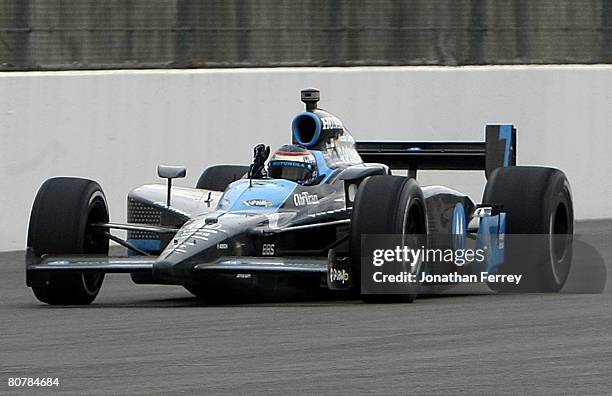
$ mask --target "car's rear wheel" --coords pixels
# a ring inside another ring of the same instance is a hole
[[[217,165],[206,168],[197,181],[196,188],[201,189],[205,189],[217,191],[224,191],[230,183],[243,177],[249,170],[249,166],[237,165]]]
[[[370,177],[364,180],[359,187],[356,195],[351,220],[350,255],[354,285],[360,290],[361,282],[362,235],[377,235],[390,234],[401,235],[402,241],[411,246],[406,239],[422,237],[427,234],[427,223],[425,202],[421,188],[414,179],[399,176],[381,175]],[[418,293],[419,284],[415,282],[410,285],[410,290],[405,294],[360,294],[363,301],[370,302],[412,302]],[[418,276],[421,269],[421,262],[414,267],[406,269]]]
[[[77,178],[59,177],[47,180],[39,189],[32,208],[29,225],[27,243],[30,253],[39,258],[45,254],[56,255],[89,254],[108,255],[109,246],[107,237],[89,225],[98,222],[107,222],[109,218],[105,195],[99,185],[94,181]],[[50,274],[45,286],[32,286],[35,296],[42,302],[55,305],[89,304],[96,298],[104,278],[104,273],[91,273],[87,274],[72,273],[68,274]]]
[[[490,176],[483,195],[483,203],[502,205],[502,211],[506,213],[506,226],[505,259],[500,274],[522,274],[523,278],[518,285],[510,283],[489,283],[493,290],[504,291],[555,292],[562,288],[568,276],[572,259],[572,243],[574,219],[573,206],[569,182],[565,174],[561,171],[553,168],[520,166],[496,169]]]

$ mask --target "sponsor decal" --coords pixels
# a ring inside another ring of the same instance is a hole
[[[330,280],[332,283],[336,282],[340,282],[344,284],[349,281],[350,277],[349,272],[348,272],[344,269],[338,270],[340,269],[331,268],[329,272]]]
[[[318,204],[319,202],[318,196],[315,194],[311,194],[305,191],[298,194],[294,194],[293,199],[295,207],[296,206],[301,206]]]
[[[68,261],[51,261],[53,262],[49,262],[48,265],[58,265],[62,266],[64,265],[68,265],[71,263]]]
[[[322,129],[343,129],[343,125],[341,121],[341,120],[334,116],[327,116],[321,118],[322,125]]]
[[[344,212],[351,208],[338,208],[340,209],[336,209],[325,211],[308,214],[309,217],[315,217],[327,215],[332,215],[338,213]]]
[[[273,256],[275,251],[275,244],[270,244],[264,243],[262,249],[262,255],[265,256]]]
[[[271,201],[263,199],[249,199],[251,200],[243,201],[243,202],[246,206],[255,207],[270,207],[274,204]]]
[[[217,249],[220,250],[224,250],[228,249],[228,244],[226,243],[218,243],[217,245]]]

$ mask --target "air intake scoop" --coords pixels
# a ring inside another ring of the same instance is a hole
[[[342,121],[337,117],[330,113],[317,107],[318,102],[320,99],[320,91],[315,88],[306,88],[301,91],[301,100],[306,104],[306,111],[295,116],[292,122],[292,129],[293,143],[308,148],[321,148],[326,143],[343,135],[345,131]]]

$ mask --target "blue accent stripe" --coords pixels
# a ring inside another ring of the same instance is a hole
[[[147,252],[157,252],[161,250],[161,241],[152,239],[140,239],[130,238],[126,241],[132,244],[136,247]],[[134,256],[139,254],[129,249],[128,250],[128,256]]]
[[[505,150],[503,166],[506,167],[510,165],[510,149],[512,145],[512,124],[504,124],[499,126],[499,140],[505,140]]]
[[[460,202],[455,205],[453,212],[453,222],[451,226],[453,234],[465,234],[467,226],[466,222],[466,218],[464,205]]]
[[[451,227],[451,231],[453,242],[453,249],[465,249],[467,229],[466,213],[465,212],[464,205],[459,201],[455,206],[453,211],[453,215]]]
[[[482,249],[487,248],[487,260],[484,267],[477,268],[478,271],[486,271],[490,273],[497,273],[503,264],[505,257],[505,241],[506,219],[506,213],[502,212],[496,216],[483,217],[480,222],[477,238],[477,248]]]
[[[320,183],[324,183],[333,173],[334,169],[330,168],[327,163],[322,152],[317,150],[312,150],[311,152],[314,156],[316,160],[319,175],[324,175],[324,176]]]

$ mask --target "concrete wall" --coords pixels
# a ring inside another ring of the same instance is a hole
[[[321,106],[336,113],[358,139],[459,140],[481,140],[486,122],[514,122],[518,128],[518,163],[556,166],[565,170],[572,184],[577,218],[612,217],[612,66],[559,66],[550,67],[380,68],[272,69],[26,73],[0,73],[0,250],[21,249],[24,245],[30,208],[37,189],[46,178],[58,175],[85,176],[99,181],[108,196],[113,221],[125,221],[125,197],[130,188],[146,182],[156,181],[156,164],[161,163],[182,164],[188,166],[188,177],[178,185],[194,185],[203,168],[214,163],[249,163],[253,145],[264,141],[275,148],[290,139],[289,127],[292,116],[303,110],[298,91],[305,86],[316,86],[322,90]],[[477,202],[480,198],[485,177],[480,173],[459,173],[422,174],[421,183],[445,183],[470,193]]]
[[[612,63],[612,8],[609,0],[441,0],[431,1],[399,0],[321,0],[311,1],[281,0],[252,1],[238,0],[77,0],[1,0],[0,5],[0,70],[61,70],[78,69],[261,66],[447,65],[597,63]]]

